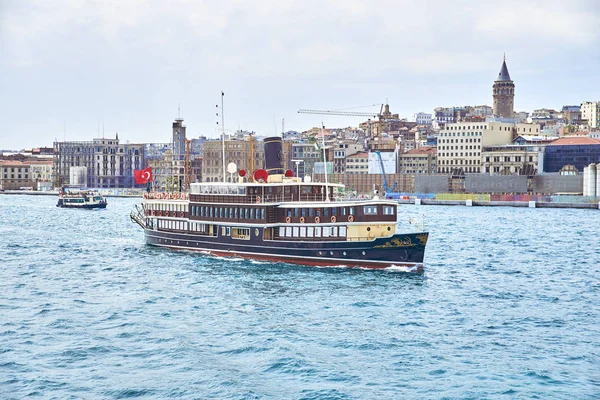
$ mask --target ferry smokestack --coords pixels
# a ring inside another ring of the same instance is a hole
[[[284,170],[283,166],[284,162],[283,157],[283,143],[281,137],[269,137],[264,139],[265,167],[265,168],[269,175],[284,175]]]

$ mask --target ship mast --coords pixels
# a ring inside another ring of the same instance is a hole
[[[322,146],[324,162],[323,164],[324,166],[325,181],[326,199],[325,201],[327,202],[331,201],[330,200],[329,196],[328,183],[327,164],[325,147],[324,132],[324,125],[322,122],[322,127],[321,131],[322,137]]]
[[[223,179],[224,184],[226,181],[225,159],[225,138],[224,117],[224,93],[222,90],[221,95],[221,114],[222,142],[222,161]]]

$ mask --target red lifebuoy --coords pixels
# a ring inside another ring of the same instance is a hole
[[[332,216],[331,218],[331,222],[334,223],[336,222],[336,216]]]
[[[156,211],[154,210],[152,210],[152,215],[155,216],[156,215]]]
[[[183,218],[184,216],[184,212],[180,212],[180,217]]]
[[[304,223],[305,221],[305,217],[301,217],[300,220],[301,223]]]
[[[173,199],[177,200],[178,198],[178,194],[176,193],[175,192],[172,196]]]
[[[166,215],[168,218],[169,214],[169,211],[166,211],[165,213],[165,217]]]
[[[320,223],[320,217],[316,216],[318,217],[315,217],[315,223]]]
[[[161,212],[163,211],[159,211],[158,214],[160,216],[162,216],[163,213]]]
[[[349,215],[348,217],[348,221],[351,222],[355,221],[354,220],[354,216],[353,215]]]
[[[290,216],[286,217],[286,223],[290,223],[291,222],[291,218],[289,217]]]

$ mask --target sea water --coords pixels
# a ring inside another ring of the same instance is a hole
[[[378,271],[343,268],[321,268],[214,257],[188,252],[178,252],[145,246],[142,230],[130,221],[129,212],[139,200],[110,198],[107,210],[74,210],[57,208],[55,197],[0,195],[0,399],[46,398],[69,399],[157,398],[208,399],[364,399],[481,398],[600,399],[600,279],[599,210],[589,210],[446,206],[399,206],[399,229],[414,231],[423,220],[430,236],[422,275],[394,269]]]

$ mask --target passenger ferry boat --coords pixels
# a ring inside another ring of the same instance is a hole
[[[105,198],[96,190],[90,190],[70,188],[63,187],[59,193],[57,207],[68,208],[88,209],[99,208],[106,208],[107,202]]]
[[[146,244],[173,249],[199,251],[220,256],[230,256],[320,266],[341,266],[375,268],[386,268],[394,266],[422,269],[428,232],[397,232],[397,203],[389,200],[347,201],[332,201],[334,189],[344,185],[308,182],[279,173],[270,176],[265,170],[258,170],[254,175],[256,182],[221,183],[211,182],[191,184],[189,193],[146,193],[142,202],[131,214],[131,219],[144,229]],[[279,166],[270,170],[284,172]],[[267,143],[268,137],[265,141],[265,154],[268,150]]]

